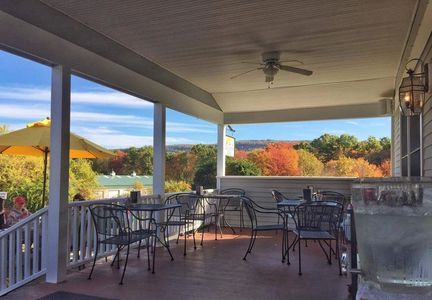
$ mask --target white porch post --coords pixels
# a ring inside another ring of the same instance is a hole
[[[217,147],[217,175],[218,177],[223,176],[225,176],[225,150],[226,130],[226,126],[223,124],[218,124],[218,128]],[[217,188],[219,189],[221,188],[220,179],[218,179],[217,182]]]
[[[154,123],[153,146],[153,194],[157,195],[164,196],[165,178],[165,158],[166,150],[165,146],[166,142],[166,109],[165,105],[158,103],[154,103]]]
[[[65,280],[66,274],[67,246],[68,208],[69,161],[70,127],[70,71],[67,67],[61,66],[54,66],[52,70],[51,105],[51,129],[49,193],[48,228],[48,252],[46,281],[52,283],[57,283]]]

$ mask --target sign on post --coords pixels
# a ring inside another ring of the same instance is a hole
[[[225,155],[227,156],[234,157],[235,142],[235,138],[227,135],[225,141]]]

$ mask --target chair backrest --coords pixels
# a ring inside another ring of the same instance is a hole
[[[90,205],[89,207],[96,231],[98,239],[100,238],[105,239],[109,237],[125,234],[129,229],[129,220],[128,213],[125,207],[113,204],[98,204],[94,205]]]
[[[228,188],[220,191],[220,194],[227,195],[232,195],[245,196],[246,194],[245,190],[244,190],[240,188]]]
[[[295,212],[295,221],[297,230],[305,231],[309,231],[322,230],[323,228],[335,230],[337,225],[340,220],[343,207],[341,203],[333,201],[317,201],[319,202],[307,203],[303,203],[296,207]]]
[[[228,201],[229,200],[224,200],[224,203],[222,204],[225,208],[228,207],[234,207],[239,208],[241,203],[240,197],[241,199],[241,197],[246,195],[246,194],[245,190],[238,188],[228,188],[220,191],[220,194],[225,195],[236,195],[240,196],[237,198],[233,198]]]
[[[251,223],[252,231],[257,225],[257,215],[254,206],[254,201],[250,198],[246,196],[242,196],[241,199],[241,200],[246,211],[248,216],[249,216]]]
[[[271,191],[273,199],[278,203],[284,200],[285,198],[283,194],[276,190],[273,190]]]
[[[342,194],[338,192],[332,191],[322,191],[317,194],[318,201],[334,201],[342,203],[342,204],[345,203],[345,196]]]
[[[180,214],[183,215],[191,215],[199,213],[203,208],[201,198],[194,194],[188,193],[180,193],[182,194],[177,194],[175,198],[176,203],[182,205],[179,209]]]

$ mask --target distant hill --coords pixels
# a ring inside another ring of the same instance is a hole
[[[281,142],[285,142],[294,145],[299,143],[303,141],[289,141],[277,140],[273,140],[267,139],[269,140],[237,140],[236,143],[236,150],[252,151],[250,150],[265,148],[266,145],[270,143]],[[192,148],[193,144],[177,144],[175,145],[167,145],[167,151],[170,152],[179,152],[184,151],[188,152]]]

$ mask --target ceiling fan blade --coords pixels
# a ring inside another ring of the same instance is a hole
[[[255,68],[250,70],[249,70],[245,72],[235,75],[231,77],[230,78],[230,79],[234,79],[238,77],[254,71],[259,70],[264,68]]]
[[[246,64],[259,65],[265,65],[263,63],[251,62],[245,61],[241,61],[242,64]]]
[[[282,70],[291,72],[303,75],[309,76],[313,74],[313,72],[308,70],[303,69],[289,66],[281,65],[280,64],[280,69]]]

